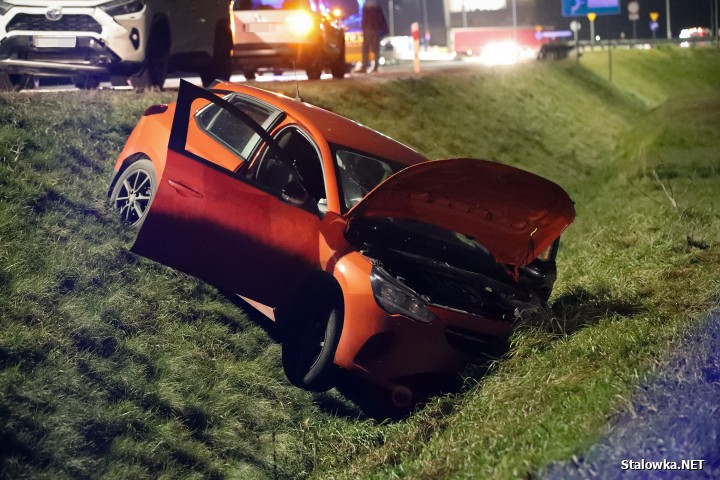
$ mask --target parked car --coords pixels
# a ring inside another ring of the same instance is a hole
[[[555,261],[561,233],[574,220],[574,205],[564,190],[553,182],[514,167],[486,160],[456,159],[429,161],[416,151],[377,132],[327,110],[288,97],[244,85],[221,82],[208,91],[182,81],[176,104],[150,106],[129,138],[115,166],[108,196],[124,221],[139,228],[132,251],[236,293],[277,323],[283,335],[282,362],[289,381],[310,391],[330,388],[337,367],[364,377],[389,390],[400,405],[421,395],[443,378],[452,377],[485,348],[509,336],[521,311],[543,307],[556,279]]]
[[[340,20],[311,0],[235,0],[233,5],[235,40],[233,52],[234,62],[247,78],[253,79],[259,70],[266,69],[275,72],[298,69],[305,70],[309,79],[319,79],[324,70],[331,72],[334,78],[343,78],[347,70],[345,58],[345,33]]]
[[[23,87],[27,79],[33,76],[70,76],[78,88],[95,88],[102,80],[111,80],[116,84],[127,84],[128,77],[135,88],[162,87],[168,72],[175,70],[187,70],[199,73],[206,85],[217,79],[229,79],[231,71],[232,32],[230,0],[199,2],[194,0],[60,0],[41,2],[34,0],[2,0],[0,4],[0,73],[5,84]]]

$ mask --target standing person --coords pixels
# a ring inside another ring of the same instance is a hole
[[[375,72],[379,69],[380,47],[380,39],[387,33],[388,29],[384,13],[377,3],[377,0],[366,0],[362,10],[362,28],[363,34],[362,57],[362,71],[367,72],[370,66],[369,57],[370,50],[373,52],[374,64],[371,72]]]

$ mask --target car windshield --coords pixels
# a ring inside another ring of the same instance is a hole
[[[383,181],[393,174],[403,169],[404,165],[361,152],[349,150],[342,147],[335,147],[334,154],[339,185],[343,206],[343,210],[347,211],[354,206],[370,191]]]

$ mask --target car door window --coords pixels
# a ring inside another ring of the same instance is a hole
[[[271,151],[264,152],[257,162],[254,170],[251,174],[257,183],[276,192],[282,192],[291,182],[296,181],[300,183],[308,195],[308,202],[317,205],[321,213],[326,210],[327,203],[324,176],[321,159],[317,148],[307,135],[296,127],[291,126],[283,129],[275,135],[277,143],[285,154],[281,159]]]
[[[215,104],[211,104],[196,113],[196,121],[200,129],[244,161],[248,159],[260,141],[260,137],[245,123],[228,111]],[[224,99],[239,108],[265,129],[269,129],[282,115],[281,111],[269,105],[248,98],[236,93],[231,93]]]

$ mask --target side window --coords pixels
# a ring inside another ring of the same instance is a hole
[[[244,161],[248,159],[260,140],[259,136],[247,125],[240,119],[215,104],[210,104],[196,114],[196,121],[199,127],[206,133]],[[265,129],[270,128],[280,116],[281,112],[273,107],[247,98],[233,92],[224,99],[239,108]]]
[[[321,212],[326,208],[327,202],[322,164],[318,150],[305,134],[295,127],[290,126],[277,133],[276,140],[285,154],[283,158],[279,158],[270,151],[266,151],[256,163],[253,174],[258,183],[276,192],[282,192],[291,182],[296,181],[300,183],[308,194],[308,201],[318,205]]]
[[[394,173],[400,171],[404,166],[385,160],[371,157],[355,152],[340,149],[335,152],[335,159],[345,210],[348,210],[354,206],[371,190]]]

